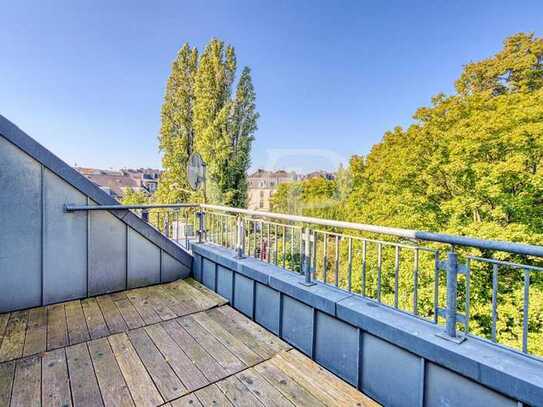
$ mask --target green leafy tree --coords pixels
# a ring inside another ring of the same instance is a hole
[[[186,168],[188,158],[193,151],[199,151],[207,165],[207,196],[211,202],[235,206],[245,206],[247,191],[246,172],[250,164],[250,152],[257,126],[258,115],[255,104],[256,96],[248,67],[243,69],[234,96],[233,91],[237,65],[234,48],[217,39],[212,39],[200,56],[197,50],[185,43],[174,62],[168,83],[162,111],[162,120],[160,140],[160,148],[164,152],[163,161],[164,172],[155,200],[162,202],[175,202],[202,199],[201,193],[197,194],[191,192],[186,179]]]
[[[123,196],[121,202],[124,205],[132,205],[147,204],[149,200],[148,196],[142,191],[137,191],[131,188],[127,188],[127,189],[123,191]]]

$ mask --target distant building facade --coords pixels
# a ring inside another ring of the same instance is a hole
[[[259,169],[248,176],[248,208],[255,210],[270,211],[270,199],[277,188],[279,184],[297,181],[300,177],[294,172],[288,172],[283,170],[273,171],[268,171],[261,169]]]
[[[106,170],[91,168],[75,167],[75,169],[110,195],[117,199],[122,199],[124,192],[128,189],[143,192],[151,196],[158,187],[159,179],[162,171],[157,169],[145,169],[143,168],[137,169]]]

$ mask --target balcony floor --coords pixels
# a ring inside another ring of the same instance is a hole
[[[4,314],[0,314],[0,406],[172,406],[245,406],[342,405],[373,406],[377,404],[269,332],[227,305],[227,301],[192,279],[165,284]]]

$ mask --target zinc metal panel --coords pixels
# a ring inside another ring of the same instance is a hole
[[[5,312],[16,309],[27,308],[41,305],[42,299],[42,271],[41,267],[42,221],[41,176],[42,168],[40,164],[0,135],[0,214],[0,312]]]
[[[50,171],[44,170],[44,238],[43,247],[44,253],[43,262],[43,286],[44,304],[48,304],[78,298],[86,297],[87,293],[87,212],[73,213],[66,213],[63,209],[64,204],[69,203],[86,204],[87,200],[85,196]]]
[[[128,267],[127,276],[128,288],[132,288],[145,286],[158,283],[160,282],[160,249],[155,245],[137,232],[128,227]]]

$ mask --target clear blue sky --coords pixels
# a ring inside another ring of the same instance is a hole
[[[441,91],[450,93],[464,63],[491,55],[499,50],[505,37],[521,30],[543,35],[543,1],[537,1],[258,1],[96,1],[36,1],[16,0],[2,4],[0,16],[0,112],[70,164],[107,168],[160,166],[157,138],[163,93],[171,62],[184,41],[202,48],[211,37],[219,37],[235,46],[240,66],[248,65],[252,68],[260,117],[253,157],[253,167],[288,166],[304,171],[322,167],[330,169],[353,154],[366,154],[386,131],[398,125],[407,126],[416,108],[429,103],[431,96]]]

